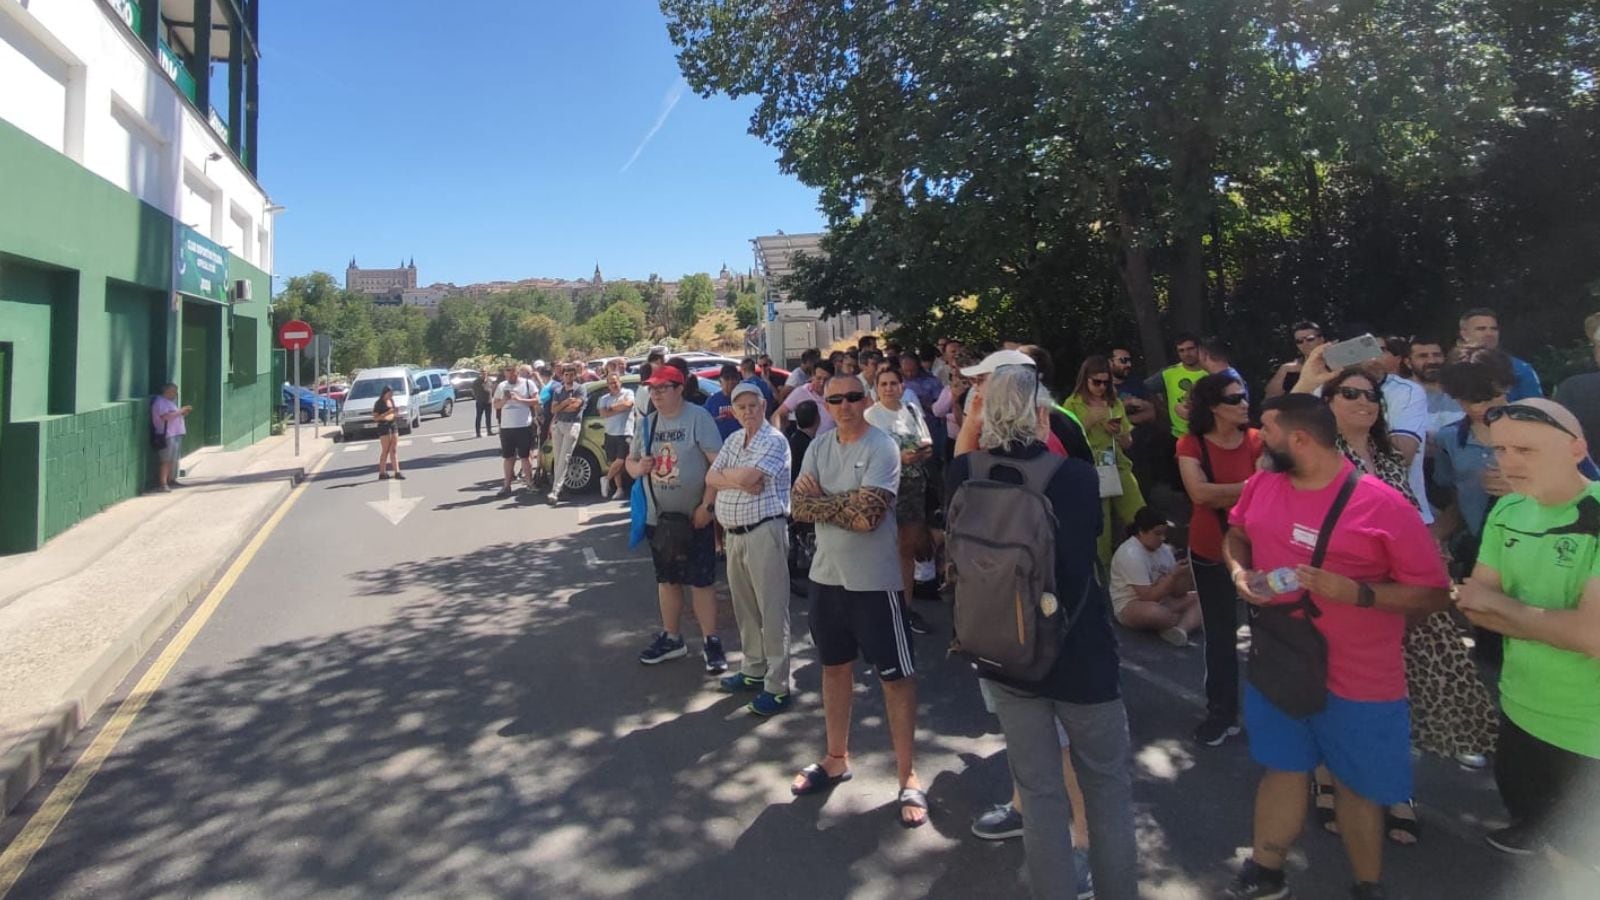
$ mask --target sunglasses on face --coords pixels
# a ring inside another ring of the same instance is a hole
[[[1311,343],[1315,343],[1321,340],[1321,335],[1311,335],[1313,336],[1297,337],[1293,341],[1298,345]]]
[[[1349,401],[1354,401],[1358,399],[1364,399],[1372,403],[1379,403],[1381,395],[1377,389],[1365,389],[1348,386],[1342,386],[1338,388],[1338,396]]]
[[[1237,393],[1233,394],[1227,394],[1220,398],[1219,403],[1224,405],[1235,406],[1240,405],[1245,403],[1247,399],[1243,393]]]
[[[1088,383],[1103,387],[1111,384],[1111,378],[1090,378]]]
[[[865,392],[853,391],[849,393],[828,395],[824,401],[831,406],[837,406],[846,403],[858,403],[865,399]]]
[[[1133,361],[1131,357],[1121,356],[1123,357],[1114,357],[1113,362],[1120,364],[1131,364]]]
[[[1573,438],[1579,437],[1547,413],[1535,407],[1518,404],[1510,404],[1491,408],[1484,413],[1484,419],[1487,424],[1491,424],[1503,418],[1508,418],[1514,421],[1538,423],[1553,427]]]

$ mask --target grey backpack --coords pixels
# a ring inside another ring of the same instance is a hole
[[[1056,516],[1044,491],[1065,459],[1047,452],[1030,459],[1001,459],[982,451],[969,456],[970,478],[958,487],[948,505],[946,531],[948,558],[954,567],[954,651],[965,654],[982,673],[1025,682],[1045,679],[1054,665],[1069,621],[1061,602],[1055,597]],[[1021,485],[993,480],[990,473],[997,464],[1019,472],[1025,481]]]

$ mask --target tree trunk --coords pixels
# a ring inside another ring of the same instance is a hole
[[[1188,332],[1199,334],[1205,326],[1204,319],[1206,275],[1204,248],[1204,228],[1189,226],[1173,237],[1174,262],[1169,285],[1169,311],[1175,332]]]
[[[1139,212],[1123,193],[1118,172],[1108,169],[1105,176],[1105,188],[1108,202],[1116,212],[1117,220],[1114,240],[1117,268],[1130,302],[1139,334],[1147,372],[1152,373],[1166,366],[1169,360],[1154,283],[1150,249],[1140,236]]]

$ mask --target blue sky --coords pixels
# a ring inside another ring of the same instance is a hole
[[[749,238],[781,229],[793,234],[822,228],[813,191],[777,170],[776,151],[746,133],[753,100],[700,99],[683,83],[655,0],[427,0],[268,0],[262,4],[261,182],[274,201],[288,208],[278,219],[276,273],[300,274],[319,269],[340,275],[352,254],[366,267],[385,267],[414,255],[423,284],[542,277],[588,277],[597,261],[607,277],[646,278],[751,266]]]

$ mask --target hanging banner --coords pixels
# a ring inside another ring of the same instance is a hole
[[[181,224],[177,226],[178,260],[177,289],[180,293],[221,303],[228,301],[228,250],[190,228]]]

